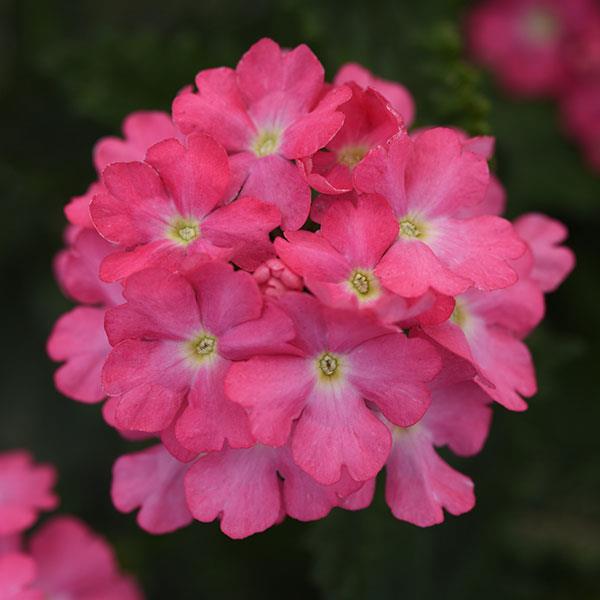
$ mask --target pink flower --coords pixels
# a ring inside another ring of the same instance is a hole
[[[357,198],[355,204],[348,200],[335,201],[324,216],[318,234],[302,231],[286,233],[287,243],[282,237],[275,240],[276,251],[285,264],[304,278],[305,285],[326,305],[338,308],[372,310],[383,320],[390,323],[402,321],[431,309],[436,300],[432,293],[423,298],[408,300],[393,293],[378,276],[379,266],[389,248],[396,242],[398,235],[398,223],[390,206],[382,197],[372,195]],[[442,307],[438,322],[446,321],[454,307],[451,301],[447,307]]]
[[[483,201],[474,206],[467,207],[457,214],[462,218],[467,218],[476,216],[491,215],[501,216],[504,213],[506,205],[506,192],[502,184],[496,175],[490,173],[489,184]],[[487,161],[492,160],[495,150],[495,138],[490,136],[480,136],[470,137],[462,130],[454,128],[463,142],[464,148],[482,157]]]
[[[347,63],[341,67],[334,79],[335,85],[340,85],[351,82],[354,82],[363,88],[370,88],[380,93],[391,105],[393,109],[401,115],[406,127],[410,127],[414,119],[415,111],[415,106],[414,101],[409,91],[403,85],[376,77],[369,71],[360,65],[353,63]]]
[[[567,42],[564,49],[565,59],[569,73],[570,80],[576,82],[589,81],[600,81],[600,8],[596,3],[591,9],[582,30],[580,30],[576,36],[572,36]]]
[[[260,265],[254,272],[253,276],[259,285],[262,292],[265,296],[276,297],[281,295],[287,291],[301,291],[303,288],[303,282],[302,278],[292,271],[279,259],[273,258]]]
[[[307,220],[310,208],[310,189],[293,160],[308,157],[327,145],[343,124],[344,115],[336,109],[351,96],[347,87],[335,87],[326,92],[324,88],[324,71],[322,65],[306,45],[301,45],[289,51],[283,50],[271,39],[262,39],[251,47],[242,58],[235,69],[219,68],[201,71],[196,78],[197,93],[180,94],[173,103],[173,115],[178,127],[184,132],[200,131],[209,134],[222,144],[232,156],[232,184],[228,195],[235,195],[239,189],[242,196],[252,196],[274,205],[281,210],[283,228],[296,230]]]
[[[55,517],[43,525],[32,537],[30,543],[30,553],[37,570],[34,586],[35,590],[41,590],[45,597],[58,598],[75,598],[79,600],[139,600],[143,597],[134,580],[120,573],[112,550],[105,540],[91,531],[80,521],[72,517]]]
[[[600,171],[600,79],[578,82],[571,86],[561,99],[561,111],[565,127],[569,134],[582,145],[586,157],[589,163],[595,170]]]
[[[185,496],[183,479],[192,464],[178,461],[161,444],[136,453],[120,457],[114,465],[111,493],[115,507],[122,512],[130,512],[139,507],[137,521],[141,528],[153,534],[167,533],[188,525],[192,520],[192,516],[188,508]]]
[[[543,297],[536,285],[526,281],[520,282],[516,292],[510,288],[487,293],[471,290],[457,297],[455,310],[451,319],[444,324],[423,328],[424,332],[432,339],[458,356],[472,363],[478,371],[475,381],[495,400],[510,410],[525,410],[527,406],[522,397],[530,397],[536,393],[537,388],[533,363],[528,349],[519,338],[539,323],[544,313]]]
[[[101,369],[110,348],[104,329],[104,317],[106,309],[123,301],[121,285],[115,284],[107,284],[100,281],[98,273],[102,260],[114,250],[114,246],[101,238],[95,231],[83,229],[76,237],[71,247],[59,254],[55,263],[57,278],[66,293],[73,298],[89,306],[79,306],[61,316],[56,323],[48,340],[47,349],[49,356],[56,361],[65,361],[64,365],[57,370],[54,378],[57,389],[69,398],[88,403],[100,402],[105,396],[101,384]]]
[[[138,111],[127,116],[123,123],[123,131],[124,139],[113,137],[105,137],[98,141],[94,148],[93,156],[95,169],[99,177],[107,165],[117,162],[141,161],[145,158],[146,152],[152,145],[169,138],[176,138],[183,142],[183,136],[176,128],[168,114],[157,111]],[[83,196],[74,197],[65,208],[65,213],[69,222],[75,225],[87,228],[94,228],[89,213],[89,205],[95,195],[103,190],[102,184],[94,181]]]
[[[430,407],[421,421],[410,428],[391,427],[394,442],[390,456],[386,464],[386,500],[396,518],[424,527],[444,521],[443,508],[454,515],[460,515],[472,509],[475,503],[472,481],[446,464],[435,451],[434,447],[447,445],[458,455],[469,456],[479,452],[488,434],[491,418],[487,395],[471,380],[472,374],[467,365],[444,352],[444,368],[438,378],[432,382],[432,401]]]
[[[254,357],[246,362],[234,364],[226,378],[226,394],[247,409],[253,433],[259,442],[272,446],[283,446],[291,435],[291,449],[295,462],[317,481],[325,485],[337,482],[343,475],[344,468],[355,481],[364,481],[375,476],[387,459],[391,441],[389,432],[368,407],[366,401],[374,402],[393,423],[409,426],[420,419],[429,404],[429,395],[425,383],[435,376],[440,367],[439,359],[435,351],[421,340],[410,340],[369,316],[353,312],[325,308],[308,295],[290,292],[278,300],[296,325],[296,336],[289,354]]]
[[[308,521],[325,517],[335,505],[352,510],[363,508],[370,503],[370,495],[360,492],[364,484],[355,482],[345,474],[333,485],[320,485],[295,464],[288,447],[274,448],[259,445],[248,449],[226,449],[199,457],[187,473],[185,480],[186,495],[191,512],[196,519],[206,523],[220,517],[221,530],[227,535],[235,539],[243,538],[266,529],[282,520],[286,514],[299,520]]]
[[[175,138],[184,143],[184,137],[178,130],[167,113],[156,111],[140,111],[129,114],[125,119],[122,126],[123,134],[123,139],[116,137],[106,137],[99,140],[96,144],[93,151],[93,158],[97,173],[101,174],[105,167],[112,163],[138,161],[144,160],[147,151],[150,147],[163,140]]]
[[[0,556],[0,597],[3,600],[44,600],[44,595],[41,591],[32,589],[31,586],[35,578],[36,572],[36,568],[35,563],[32,558],[22,553],[13,552]]]
[[[107,394],[118,398],[115,417],[120,428],[158,433],[167,429],[182,409],[175,431],[176,437],[182,445],[196,452],[220,449],[226,439],[233,447],[247,447],[254,443],[244,411],[225,397],[223,387],[224,378],[232,361],[248,358],[256,353],[277,352],[293,335],[292,324],[281,310],[264,302],[253,276],[241,271],[235,272],[226,264],[210,263],[202,266],[187,278],[156,268],[140,272],[128,278],[124,293],[127,303],[107,312],[106,327],[109,338],[114,347],[104,367],[103,382]]]
[[[575,254],[568,248],[560,244],[566,240],[568,233],[567,228],[561,223],[542,214],[532,213],[521,216],[516,220],[514,225],[517,232],[528,245],[533,257],[533,263],[530,271],[527,275],[529,279],[539,286],[542,292],[551,292],[556,290],[574,268],[575,264]]]
[[[48,465],[35,465],[31,456],[26,451],[13,451],[0,454],[0,536],[10,535],[23,531],[31,526],[37,519],[41,511],[54,509],[59,501],[52,491],[56,478],[56,474],[54,468]]]
[[[468,20],[468,32],[471,48],[476,59],[492,68],[503,85],[510,91],[520,95],[538,95],[557,94],[566,81],[565,56],[565,42],[571,38],[580,35],[594,9],[593,2],[588,0],[488,0],[476,6]]]
[[[108,240],[130,250],[116,252],[106,258],[101,267],[101,278],[107,281],[119,280],[148,266],[161,266],[171,269],[179,269],[199,261],[216,258],[231,259],[241,266],[252,269],[272,254],[268,233],[280,223],[278,210],[251,197],[241,198],[226,206],[219,205],[229,181],[228,158],[222,147],[209,137],[202,135],[189,136],[187,148],[174,139],[164,141],[149,149],[145,162],[119,163],[108,166],[103,173],[103,181],[108,193],[95,196],[90,207],[92,218],[99,233]]]
[[[385,142],[403,128],[402,118],[393,110],[382,96],[372,89],[364,90],[353,82],[348,85],[352,91],[352,98],[338,108],[345,116],[343,126],[323,150],[300,161],[304,169],[307,180],[315,190],[328,194],[340,194],[353,190],[352,172],[372,147]]]
[[[123,512],[129,512],[141,506],[137,521],[143,529],[152,533],[164,533],[187,525],[192,519],[190,509],[198,520],[209,522],[220,516],[222,530],[231,537],[241,538],[263,530],[281,520],[286,514],[302,521],[319,519],[327,515],[333,506],[342,506],[351,510],[363,509],[370,501],[370,496],[362,492],[363,484],[353,481],[347,476],[333,486],[322,486],[296,466],[287,447],[274,449],[261,446],[245,449],[224,448],[220,451],[198,456],[187,462],[181,462],[159,445],[134,454],[121,457],[116,463],[113,472],[112,496],[116,507]]]
[[[518,238],[509,222],[499,217],[488,215],[467,219],[460,218],[461,212],[470,207],[474,207],[484,200],[489,180],[487,164],[484,158],[466,149],[459,135],[451,129],[437,128],[420,133],[415,140],[405,134],[398,135],[387,144],[371,151],[354,172],[356,188],[361,192],[381,195],[389,202],[398,223],[398,238],[379,263],[376,273],[387,288],[402,296],[413,297],[421,295],[431,288],[442,294],[453,296],[473,286],[484,291],[507,287],[518,279],[508,261],[525,253],[525,246]]]

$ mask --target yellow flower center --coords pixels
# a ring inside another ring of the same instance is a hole
[[[338,163],[352,169],[364,158],[367,153],[368,148],[361,146],[348,146],[339,151],[338,156]]]
[[[203,333],[186,343],[186,353],[189,358],[196,363],[203,363],[215,357],[217,348],[217,341],[216,337],[206,333]]]
[[[200,237],[200,227],[198,222],[190,219],[178,218],[169,228],[167,235],[173,240],[183,245],[187,245],[191,243],[199,237]]]
[[[373,300],[379,297],[381,290],[376,276],[368,270],[360,269],[356,269],[347,281],[349,291],[353,292],[358,297],[359,301],[365,302]]]
[[[399,236],[407,238],[420,238],[423,234],[422,230],[419,227],[413,220],[409,219],[404,219],[399,222]]]
[[[534,42],[541,44],[545,44],[552,41],[557,38],[560,28],[559,22],[555,15],[550,11],[543,8],[533,8],[527,15],[524,22],[525,31],[529,39]]]
[[[281,132],[278,130],[265,130],[258,135],[252,143],[251,148],[255,155],[259,157],[264,157],[275,153],[278,149],[280,144]]]
[[[469,312],[464,302],[457,298],[455,305],[455,307],[451,315],[450,320],[462,329],[468,324],[469,318]]]

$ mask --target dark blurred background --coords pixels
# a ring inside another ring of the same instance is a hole
[[[0,234],[2,273],[1,311],[0,450],[24,446],[59,468],[61,511],[80,515],[114,544],[124,568],[136,574],[150,599],[394,599],[399,598],[600,599],[600,408],[598,384],[600,178],[587,170],[577,151],[561,133],[555,107],[549,103],[513,101],[495,87],[489,76],[466,62],[461,40],[461,18],[470,3],[450,0],[401,0],[326,2],[322,0],[186,0],[175,2],[140,0],[0,0],[0,190],[4,225]],[[379,493],[373,507],[358,514],[335,511],[328,519],[313,524],[287,523],[242,542],[229,541],[214,525],[197,524],[174,534],[155,538],[138,529],[133,517],[117,514],[109,499],[110,468],[117,455],[135,449],[103,424],[99,409],[62,398],[52,387],[53,366],[45,356],[44,342],[55,319],[70,306],[54,284],[50,261],[61,245],[64,204],[92,181],[91,148],[100,136],[119,133],[122,117],[136,109],[169,109],[171,97],[202,68],[234,64],[249,45],[264,35],[290,47],[306,41],[323,61],[329,77],[346,61],[359,61],[379,75],[405,83],[416,97],[419,124],[459,124],[473,134],[493,132],[497,139],[496,170],[509,191],[509,216],[537,209],[568,223],[579,266],[560,291],[549,297],[547,321],[529,341],[538,367],[540,391],[524,415],[497,409],[489,442],[480,456],[467,460],[448,459],[475,480],[479,503],[472,513],[426,531],[393,520]]]

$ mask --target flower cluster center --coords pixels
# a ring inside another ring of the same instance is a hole
[[[368,149],[362,146],[349,146],[342,149],[338,154],[338,163],[352,169],[364,158],[366,154]]]
[[[256,137],[251,147],[255,155],[259,157],[264,157],[273,154],[278,150],[280,143],[280,132],[276,130],[265,130]]]

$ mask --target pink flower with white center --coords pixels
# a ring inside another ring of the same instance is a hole
[[[0,454],[0,536],[11,535],[25,530],[35,523],[40,512],[54,509],[58,504],[58,499],[52,491],[56,478],[56,472],[52,466],[35,464],[30,454],[24,451],[13,451]]]
[[[528,245],[533,257],[533,263],[527,277],[539,286],[542,292],[551,292],[556,290],[574,268],[575,264],[575,254],[568,248],[561,244],[568,238],[568,230],[562,223],[545,215],[536,213],[531,213],[519,217],[514,224],[516,231]]]
[[[12,552],[7,554],[0,556],[0,597],[4,600],[44,600],[44,595],[41,591],[30,588],[36,576],[36,568],[34,560],[25,554],[17,552]]]
[[[532,359],[527,348],[520,340],[530,333],[541,321],[545,313],[544,293],[555,289],[574,267],[575,258],[571,250],[560,245],[566,238],[568,232],[562,224],[543,215],[532,214],[521,217],[515,224],[516,230],[529,245],[528,253],[514,263],[519,275],[519,281],[511,287],[486,293],[471,290],[457,297],[456,306],[451,320],[441,325],[423,328],[427,335],[459,356],[469,361],[478,369],[477,382],[493,399],[511,410],[524,410],[527,406],[520,396],[531,397],[537,389]]]
[[[472,52],[476,59],[492,68],[503,85],[510,91],[520,95],[545,95],[559,92],[566,78],[564,54],[565,41],[581,32],[594,8],[591,0],[509,0],[488,0],[475,7],[468,20],[468,33]]]
[[[176,138],[183,142],[183,136],[176,128],[168,114],[160,111],[138,111],[127,116],[123,123],[123,139],[115,137],[106,137],[99,140],[95,146],[93,154],[94,165],[99,178],[106,166],[112,163],[119,162],[142,161],[145,157],[147,150],[153,145],[168,138]],[[89,213],[89,205],[95,195],[104,190],[101,182],[93,182],[84,195],[74,197],[65,208],[65,213],[69,222],[75,225],[87,228],[94,228]]]
[[[108,166],[103,173],[103,183],[107,191],[94,197],[90,210],[95,227],[104,238],[127,249],[114,252],[103,261],[100,274],[105,281],[117,281],[148,266],[159,266],[175,270],[214,258],[231,259],[242,267],[252,269],[273,254],[268,233],[279,224],[280,216],[277,209],[253,198],[245,197],[227,205],[221,205],[229,179],[229,166],[226,152],[217,142],[205,135],[193,135],[188,138],[186,147],[173,138],[149,148],[145,162],[116,163]]]
[[[338,108],[345,116],[343,126],[323,150],[300,161],[308,181],[315,190],[327,194],[341,194],[353,190],[352,171],[373,147],[384,142],[404,128],[401,117],[391,108],[385,98],[372,89],[364,90],[354,82],[348,85],[352,91],[352,98]]]
[[[384,97],[391,105],[394,110],[401,115],[406,127],[410,127],[414,119],[415,113],[415,103],[409,91],[401,84],[376,77],[367,69],[355,63],[347,63],[340,68],[334,79],[334,84],[339,85],[354,82],[363,88],[370,88],[376,91]]]
[[[261,265],[254,271],[253,276],[257,282],[263,294],[270,297],[277,297],[288,291],[301,291],[304,286],[302,278],[291,270],[279,259],[274,258],[267,261]]]
[[[66,361],[55,373],[54,379],[57,389],[66,396],[75,400],[88,403],[100,402],[105,396],[101,383],[101,371],[103,363],[111,350],[104,329],[104,317],[107,308],[123,302],[122,289],[119,284],[107,284],[101,281],[98,275],[101,262],[109,254],[115,250],[114,246],[103,239],[93,230],[85,229],[79,232],[72,245],[58,255],[55,264],[56,276],[66,294],[87,306],[79,306],[61,316],[55,324],[47,344],[47,350],[52,361]]]
[[[491,410],[488,405],[490,399],[471,379],[473,372],[458,359],[454,358],[448,353],[443,353],[444,367],[438,378],[432,382],[432,400],[431,405],[422,420],[411,428],[401,428],[390,425],[394,441],[391,453],[386,465],[386,500],[396,518],[424,527],[440,523],[444,520],[443,508],[454,515],[460,515],[472,509],[475,503],[472,480],[452,468],[438,456],[435,450],[436,446],[448,445],[459,456],[469,456],[479,452],[487,436],[491,420]]]
[[[518,294],[510,288],[487,293],[471,290],[457,297],[455,310],[450,320],[440,325],[423,327],[423,331],[432,339],[458,356],[472,363],[479,370],[475,380],[490,397],[510,410],[521,411],[528,407],[522,397],[532,397],[537,391],[535,374],[531,356],[526,346],[519,338],[540,322],[544,312],[543,297],[535,284],[525,281],[519,283]]]
[[[35,564],[36,570],[34,589],[42,591],[42,598],[71,598],[79,600],[139,600],[143,597],[135,581],[131,578],[120,573],[113,551],[104,539],[93,532],[83,523],[76,518],[64,516],[51,519],[35,532],[30,541],[30,554]]]
[[[398,223],[390,206],[383,198],[375,195],[365,195],[358,198],[354,204],[348,200],[335,201],[324,215],[319,233],[302,231],[286,233],[287,242],[282,237],[275,240],[276,251],[285,264],[303,277],[306,285],[323,303],[336,308],[372,310],[383,320],[390,323],[406,320],[411,317],[430,310],[435,305],[435,295],[430,293],[421,298],[408,300],[397,295],[388,289],[378,274],[379,265],[390,247],[395,243],[398,236]],[[437,306],[436,310],[442,309],[437,322],[443,322],[449,317],[453,309],[453,301],[445,306]]]
[[[262,39],[251,47],[242,58],[235,69],[219,68],[201,71],[196,78],[197,92],[180,94],[173,103],[174,120],[184,133],[197,131],[207,133],[222,144],[232,156],[232,182],[228,196],[235,196],[239,190],[242,196],[254,196],[277,207],[281,212],[283,229],[299,229],[307,219],[310,208],[310,189],[294,161],[311,156],[327,145],[342,126],[345,116],[336,109],[350,98],[351,92],[347,87],[335,87],[327,91],[324,87],[324,70],[317,58],[306,45],[301,45],[291,50],[283,50],[271,39]]]
[[[138,525],[146,531],[155,534],[167,533],[186,526],[192,522],[192,516],[187,505],[184,488],[184,478],[192,463],[177,461],[161,444],[142,451],[120,457],[114,465],[111,492],[114,505],[119,511],[127,513],[140,508],[137,518]]]
[[[147,269],[128,278],[123,292],[128,303],[107,311],[106,332],[114,347],[104,366],[103,381],[106,393],[118,399],[115,415],[117,425],[128,430],[160,432],[170,427],[176,417],[175,436],[183,446],[195,452],[219,450],[227,439],[231,447],[248,447],[254,443],[245,411],[224,395],[223,382],[232,361],[246,359],[258,353],[277,353],[294,334],[291,322],[279,308],[265,303],[255,281],[250,274],[238,271],[223,263],[208,263],[199,268],[187,278],[158,268]]]
[[[185,489],[189,507],[194,517],[201,522],[210,522],[219,517],[221,529],[226,535],[235,539],[243,538],[266,529],[282,520],[286,514],[301,521],[308,521],[324,518],[334,506],[342,506],[349,510],[358,510],[368,505],[370,497],[361,493],[362,484],[352,480],[346,472],[334,485],[320,485],[295,464],[288,447],[274,448],[259,445],[248,449],[226,449],[202,456],[190,467],[185,479]]]
[[[387,288],[404,297],[419,297],[431,288],[443,295],[453,296],[473,287],[485,291],[507,287],[517,281],[517,275],[508,262],[522,255],[526,249],[508,221],[496,216],[488,215],[466,219],[460,218],[461,210],[475,206],[484,200],[489,181],[488,167],[484,158],[466,149],[458,134],[451,129],[437,128],[420,133],[416,139],[400,133],[384,146],[373,149],[354,171],[355,184],[359,192],[380,194],[389,202],[397,221],[397,239],[379,263],[376,273]]]
[[[394,423],[409,427],[420,419],[429,404],[429,393],[425,384],[436,375],[440,367],[440,360],[433,348],[422,340],[411,340],[364,313],[331,309],[321,305],[311,296],[290,292],[277,301],[295,323],[296,335],[289,353],[275,356],[258,356],[232,366],[226,378],[226,394],[248,411],[253,434],[260,443],[275,447],[284,445],[291,436],[291,448],[295,462],[318,482],[328,485],[340,480],[345,468],[353,480],[364,481],[375,476],[387,459],[391,441],[389,433],[367,405],[367,401],[374,403]]]

